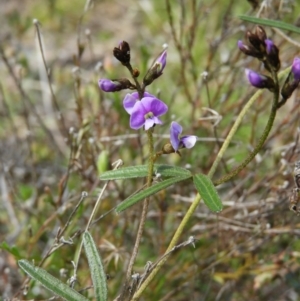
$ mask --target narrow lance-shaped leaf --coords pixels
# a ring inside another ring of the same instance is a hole
[[[219,212],[222,210],[223,206],[215,187],[209,177],[205,175],[201,174],[198,174],[193,177],[193,181],[196,188],[202,198],[204,202],[211,211],[215,212]]]
[[[277,28],[293,32],[300,34],[300,28],[295,26],[291,24],[286,23],[281,21],[272,20],[259,18],[248,16],[243,15],[239,16],[239,18],[245,21],[246,21],[260,25],[268,26]]]
[[[18,263],[21,268],[32,278],[42,284],[42,285],[53,293],[68,301],[89,301],[89,300],[67,285],[51,275],[43,269],[35,266],[30,263],[26,260],[19,260]]]
[[[178,182],[184,181],[185,180],[191,177],[190,175],[186,175],[186,176],[177,177],[173,177],[158,183],[154,184],[150,187],[143,190],[142,191],[135,194],[125,200],[119,205],[116,208],[116,212],[119,213],[123,211],[133,205],[149,196],[154,194],[159,191],[168,187]]]
[[[133,178],[142,177],[146,177],[148,173],[148,166],[146,165],[137,165],[139,166],[135,166],[125,167],[115,170],[108,171],[101,174],[100,179],[103,180],[116,180]],[[155,164],[154,166],[154,170],[155,174],[160,174],[162,178],[163,177],[191,176],[191,174],[189,170],[179,167],[177,167],[169,165],[163,165]]]
[[[95,297],[97,301],[107,301],[107,289],[106,274],[104,270],[98,250],[92,237],[89,232],[85,232],[83,238],[83,242],[87,257],[94,287]]]

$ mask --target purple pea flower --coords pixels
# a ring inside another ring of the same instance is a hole
[[[158,117],[164,114],[168,111],[168,106],[163,102],[152,95],[146,92],[145,92],[144,96],[139,102],[137,93],[133,93],[126,96],[123,102],[124,109],[130,114],[130,127],[133,129],[138,129],[145,125],[145,130],[148,130],[156,124],[162,124],[162,121]]]
[[[294,77],[294,78],[296,81],[300,81],[300,57],[295,57],[293,61],[291,72],[293,73]]]
[[[160,76],[166,65],[167,54],[167,50],[164,50],[156,61],[154,65],[156,69],[158,76]]]
[[[148,71],[143,80],[144,85],[147,86],[149,85],[156,79],[160,76],[161,76],[166,65],[167,54],[167,50],[164,50],[152,66]]]
[[[291,96],[294,91],[298,86],[300,81],[300,57],[295,57],[293,61],[292,67],[290,72],[287,78],[286,79],[281,91],[281,94],[284,100],[286,100]]]
[[[105,92],[111,92],[118,91],[117,89],[122,85],[119,82],[113,81],[109,79],[100,79],[98,82],[98,84],[101,90],[103,90]]]
[[[272,79],[272,78],[260,74],[256,72],[249,69],[246,69],[245,72],[247,78],[251,85],[257,88],[263,89],[264,88],[271,90],[274,88],[274,83]]]
[[[180,137],[180,135],[182,132],[182,126],[176,122],[172,122],[171,124],[170,131],[170,141],[175,151],[176,152],[177,152],[179,148],[192,148],[195,144],[197,140],[197,136],[192,135],[188,135]]]
[[[125,89],[129,89],[134,87],[131,83],[127,78],[122,78],[113,80],[107,79],[100,79],[98,82],[98,84],[101,90],[102,90],[105,92],[114,92],[119,91]]]
[[[268,60],[270,64],[275,71],[277,71],[280,69],[279,48],[274,44],[272,40],[268,39],[266,39],[265,42],[267,57]],[[265,67],[267,67],[266,64]]]
[[[272,40],[268,39],[266,39],[265,42],[267,54],[269,54],[273,52],[275,48],[274,47],[278,48],[274,45],[274,44]]]
[[[137,101],[140,101],[138,92],[133,92],[135,93],[128,93],[125,97],[123,101],[123,106],[126,111],[130,116],[132,112],[132,110]],[[151,97],[155,98],[155,96],[147,92],[144,92],[144,97]]]

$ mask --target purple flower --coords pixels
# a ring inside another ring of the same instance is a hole
[[[166,65],[167,54],[167,50],[164,50],[152,66],[148,71],[143,80],[144,85],[147,86],[149,85],[156,79],[160,76],[161,76]]]
[[[123,106],[127,113],[131,115],[132,111],[133,108],[136,102],[140,100],[138,92],[133,92],[135,93],[128,93],[125,97],[123,101]],[[144,97],[151,97],[155,98],[155,96],[147,92],[144,92]]]
[[[296,81],[300,81],[300,57],[295,57],[293,61],[291,72],[293,73],[294,77],[294,78]]]
[[[281,90],[281,94],[284,100],[286,100],[291,96],[294,91],[298,86],[300,81],[300,59],[299,57],[295,57],[293,61],[292,67],[290,72],[288,76],[285,81],[285,82]]]
[[[156,69],[157,73],[157,74],[161,75],[166,65],[167,54],[167,50],[164,50],[156,61],[154,65]]]
[[[247,78],[251,85],[257,88],[261,88],[261,89],[265,88],[270,89],[270,90],[274,88],[274,83],[272,79],[270,77],[262,75],[253,71],[249,69],[246,69],[245,72]]]
[[[164,114],[168,111],[168,106],[163,102],[152,95],[148,93],[145,93],[143,98],[139,102],[137,93],[133,93],[126,96],[123,102],[124,109],[130,114],[130,127],[133,129],[138,129],[145,125],[145,131],[152,127],[156,124],[162,124],[162,121],[158,117]]]
[[[182,132],[182,126],[176,122],[172,122],[171,124],[170,131],[170,141],[175,151],[176,152],[177,152],[179,148],[192,148],[195,144],[197,140],[197,136],[192,135],[182,136],[180,139],[180,135]]]
[[[272,40],[268,39],[266,39],[265,42],[266,48],[266,52],[269,54],[273,52],[275,48],[276,49],[277,48],[274,44]]]
[[[105,92],[113,92],[118,91],[121,85],[119,82],[113,81],[109,79],[100,79],[98,82],[98,84],[101,90],[103,90]]]
[[[265,43],[267,55],[267,59],[272,68],[273,69],[277,72],[280,68],[279,50],[277,46],[274,44],[272,40],[266,38]],[[267,67],[266,64],[265,67]]]

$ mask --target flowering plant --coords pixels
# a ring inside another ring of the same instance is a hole
[[[174,250],[187,245],[194,245],[196,239],[192,236],[183,243],[177,244],[184,227],[190,219],[202,199],[207,207],[214,213],[219,213],[223,207],[222,203],[215,187],[229,181],[250,163],[262,148],[271,130],[277,110],[284,104],[298,86],[300,81],[300,58],[296,57],[282,86],[280,86],[278,73],[280,68],[279,49],[272,40],[267,37],[266,33],[262,27],[257,26],[254,32],[246,32],[247,42],[238,41],[238,47],[245,55],[253,57],[263,64],[266,74],[261,74],[247,68],[245,72],[247,80],[255,88],[269,90],[273,96],[272,106],[267,124],[257,144],[240,165],[229,171],[222,177],[212,182],[212,178],[220,161],[247,109],[241,111],[231,130],[221,146],[218,154],[208,174],[196,173],[187,168],[157,163],[168,155],[175,156],[181,155],[181,151],[193,148],[200,139],[197,135],[182,135],[183,127],[176,121],[171,121],[169,139],[156,151],[154,140],[158,135],[154,135],[156,128],[168,122],[166,114],[170,111],[170,107],[165,102],[146,90],[155,80],[160,79],[167,64],[167,50],[162,52],[145,74],[141,83],[138,79],[140,71],[131,65],[130,45],[124,41],[113,49],[113,54],[130,73],[131,78],[123,78],[113,79],[103,78],[98,81],[99,88],[104,92],[118,92],[129,89],[135,92],[126,94],[123,100],[124,113],[128,113],[129,125],[132,130],[140,130],[141,135],[145,131],[147,136],[148,164],[126,167],[120,167],[121,163],[113,170],[101,173],[100,179],[104,181],[117,180],[126,180],[139,177],[146,178],[145,185],[135,193],[115,206],[115,212],[120,213],[141,201],[144,201],[135,242],[131,257],[129,261],[123,287],[118,300],[137,300],[145,288]],[[147,267],[142,275],[133,273],[133,265],[136,259],[147,217],[149,203],[153,195],[171,186],[184,181],[191,181],[198,193],[185,215],[165,253],[153,266]],[[88,231],[101,198],[100,194],[90,218],[83,233],[83,239],[78,251],[79,257],[82,245],[85,249],[92,276],[94,290],[97,300],[107,300],[107,277],[95,243]],[[76,278],[76,270],[78,266],[78,259],[74,265],[74,275],[70,281],[70,286],[63,284],[40,268],[34,266],[26,260],[19,260],[19,266],[33,278],[39,281],[56,294],[68,300],[81,300],[88,301],[85,297],[73,289]],[[299,204],[300,195],[298,181],[299,167],[295,176],[296,187],[293,191],[290,208],[298,214],[300,213]],[[57,243],[61,244],[73,242],[63,240],[61,232],[57,236]],[[254,103],[255,96],[246,105]]]

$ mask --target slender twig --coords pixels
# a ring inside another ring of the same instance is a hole
[[[6,66],[16,85],[19,92],[24,100],[29,106],[30,110],[34,115],[37,119],[41,127],[49,137],[53,146],[56,147],[60,155],[64,157],[64,153],[59,146],[56,141],[54,136],[50,130],[47,127],[43,121],[42,117],[36,112],[34,105],[33,105],[31,100],[27,94],[25,92],[20,82],[14,72],[12,67],[7,58],[1,46],[0,47],[0,54]]]
[[[135,243],[127,269],[126,280],[125,285],[124,285],[122,294],[120,296],[120,301],[123,300],[125,294],[127,290],[128,282],[129,284],[132,274],[133,266],[138,253],[139,246],[141,241],[148,210],[150,198],[149,197],[144,200],[143,207],[138,230]],[[147,187],[150,187],[152,185],[154,165],[154,157],[153,134],[153,128],[151,128],[147,131],[149,155],[148,164]],[[134,291],[132,291],[133,295]]]
[[[34,18],[33,23],[36,28],[36,30],[39,46],[41,55],[46,73],[47,77],[48,84],[52,98],[52,102],[58,114],[58,120],[60,121],[64,131],[64,135],[67,131],[64,120],[63,115],[62,115],[54,92],[52,86],[51,82],[50,75],[46,61],[43,47],[40,29],[39,26],[39,22],[36,18],[35,20]]]

